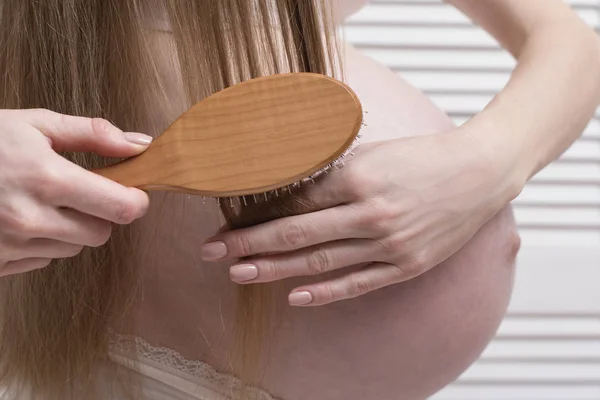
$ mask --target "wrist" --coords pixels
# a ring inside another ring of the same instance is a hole
[[[513,140],[513,136],[503,131],[502,127],[496,125],[487,127],[485,121],[478,122],[475,118],[456,130],[457,132],[467,144],[471,153],[475,155],[474,159],[475,167],[484,172],[488,183],[487,188],[493,190],[493,197],[498,201],[498,207],[503,207],[517,197],[522,191],[529,178],[532,168],[529,164],[532,158],[524,157],[523,147]]]

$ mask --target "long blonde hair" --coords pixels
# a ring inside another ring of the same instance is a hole
[[[339,69],[330,5],[324,0],[46,0],[42,1],[0,0],[0,108],[44,108],[66,114],[106,118],[124,130],[159,134],[166,124],[155,116],[156,106],[169,107],[178,101],[190,106],[210,94],[246,79],[276,73],[306,71],[334,75]],[[0,387],[8,387],[7,398],[16,398],[27,393],[33,398],[43,400],[87,399],[104,398],[94,387],[94,372],[97,365],[108,361],[108,351],[112,330],[118,331],[132,323],[131,305],[137,295],[142,267],[128,255],[141,246],[136,224],[118,230],[108,244],[99,249],[87,249],[75,258],[56,261],[46,269],[0,279]],[[236,372],[247,382],[260,383],[256,366],[261,365],[261,341],[268,333],[269,319],[276,311],[272,310],[274,288],[267,285],[241,287],[238,315],[238,347]],[[183,79],[184,99],[168,98],[144,22],[156,14],[163,15],[170,23],[174,40],[172,65]],[[226,217],[233,227],[246,226],[282,216],[311,210],[299,193],[272,202],[224,209]],[[90,154],[63,154],[69,159],[87,168],[102,166],[108,161]]]

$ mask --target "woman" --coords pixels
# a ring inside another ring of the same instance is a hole
[[[509,299],[518,238],[508,204],[529,177],[566,148],[576,138],[594,110],[600,89],[600,53],[595,35],[559,1],[486,1],[454,0],[457,5],[493,34],[520,60],[512,81],[486,110],[458,130],[417,91],[380,66],[348,47],[346,65],[349,84],[355,88],[369,113],[369,126],[364,132],[366,143],[349,164],[310,189],[308,195],[324,210],[210,237],[223,224],[213,208],[186,196],[154,195],[149,211],[146,195],[136,190],[124,188],[71,166],[48,149],[48,140],[56,151],[93,151],[113,157],[128,157],[144,150],[150,139],[140,134],[124,133],[100,121],[27,111],[4,111],[1,131],[2,242],[3,275],[14,275],[47,265],[49,259],[68,257],[80,251],[84,241],[87,246],[103,244],[110,233],[110,222],[127,223],[139,218],[139,242],[160,244],[140,252],[138,261],[144,265],[142,295],[135,299],[132,316],[136,323],[122,328],[119,333],[136,337],[141,357],[142,399],[201,399],[226,398],[231,378],[212,371],[236,372],[229,364],[236,288],[232,280],[244,285],[319,272],[328,273],[329,280],[312,279],[304,286],[292,278],[295,288],[288,301],[293,305],[330,305],[289,310],[280,317],[277,339],[271,345],[260,396],[284,399],[423,399],[454,379],[476,358],[496,331]],[[155,51],[163,55],[157,66],[173,100],[181,84],[165,48],[171,48],[171,33],[159,14],[149,17]],[[59,205],[81,211],[76,214],[40,201],[39,189],[48,195],[58,183],[64,195]],[[52,174],[17,179],[42,159]],[[174,110],[157,108],[157,117],[168,121],[182,104],[171,104]],[[113,347],[113,359],[127,364],[118,344]],[[229,270],[229,259],[245,256],[244,263]],[[31,335],[24,317],[17,333]],[[59,345],[47,352],[52,357],[64,356]],[[3,351],[28,352],[25,345],[15,350],[3,346]],[[40,224],[39,215],[60,223]],[[200,262],[200,256],[219,263],[214,265]],[[101,304],[90,303],[93,310],[105,310]],[[251,255],[274,252],[278,255],[256,257]],[[366,268],[342,268],[358,264],[371,266]]]

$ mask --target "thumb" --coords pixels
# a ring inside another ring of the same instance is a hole
[[[152,141],[152,137],[141,133],[131,132],[124,132],[105,119],[80,117],[65,115],[46,110],[22,110],[25,120],[47,137],[53,149],[58,152],[68,151],[77,152],[92,152],[103,156],[124,158],[134,156],[146,150]]]

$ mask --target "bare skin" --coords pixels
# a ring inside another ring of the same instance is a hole
[[[284,317],[281,339],[274,347],[271,366],[264,387],[281,399],[422,399],[456,377],[475,359],[494,333],[508,302],[513,274],[514,259],[519,243],[510,209],[505,207],[457,252],[446,261],[414,279],[350,300],[312,309],[292,309]],[[510,173],[505,176],[510,192],[498,198],[514,197],[525,181],[568,147],[582,131],[600,98],[600,46],[594,33],[559,0],[492,0],[485,2],[470,0],[449,0],[497,38],[518,60],[518,66],[506,88],[461,131],[470,133],[477,146],[471,149],[476,156],[487,157],[497,165],[510,165]],[[92,151],[111,156],[133,156],[147,147],[148,140],[107,125],[106,121],[72,118],[41,112],[3,110],[1,174],[3,194],[0,206],[0,268],[4,276],[46,266],[52,259],[72,256],[85,246],[99,246],[108,239],[110,222],[126,224],[144,215],[148,198],[141,192],[98,181],[98,176],[66,164],[54,151]],[[138,253],[146,271],[144,296],[139,305],[138,334],[153,343],[180,351],[186,358],[203,360],[222,371],[228,371],[226,352],[230,342],[235,286],[229,279],[226,263],[200,263],[200,244],[221,225],[216,209],[193,198],[176,195],[154,195],[149,216],[141,222],[148,247]],[[366,140],[375,141],[453,130],[447,117],[401,79],[352,50],[348,54],[349,79],[372,114]],[[164,67],[162,72],[176,100],[181,91],[176,74]],[[425,245],[442,255],[448,250],[432,240]],[[28,132],[30,140],[18,141],[13,131],[19,123],[20,133]],[[30,149],[36,143],[36,157],[20,157],[23,148]],[[463,207],[461,218],[482,211],[476,207]],[[254,230],[253,238],[274,234],[260,227]],[[169,37],[156,37],[157,52],[165,49],[160,43]],[[409,176],[418,182],[422,172],[414,169]],[[161,108],[166,122],[177,116]],[[439,169],[438,179],[449,175],[443,167]],[[89,198],[103,200],[100,205],[84,201]],[[424,143],[426,137],[404,142]],[[435,231],[442,225],[433,223],[428,230]],[[456,183],[446,180],[449,193]],[[78,212],[64,213],[64,205]],[[33,242],[29,239],[42,237],[44,242]]]
[[[265,389],[283,400],[307,399],[424,399],[454,379],[473,362],[492,337],[506,309],[512,285],[514,260],[520,243],[510,208],[506,207],[487,223],[453,256],[417,278],[350,300],[310,309],[291,309],[284,317],[281,338],[274,346],[271,365],[266,378]],[[513,159],[510,190],[522,188],[524,182],[572,143],[592,114],[599,97],[600,77],[597,72],[600,56],[598,40],[560,1],[540,1],[495,0],[483,3],[472,0],[450,0],[452,4],[460,8],[498,39],[520,61],[510,83],[488,107],[467,125],[484,153],[496,147],[496,159]],[[139,333],[155,344],[176,349],[188,358],[202,360],[223,371],[229,370],[225,352],[230,342],[233,297],[236,289],[229,279],[226,262],[209,265],[199,262],[199,252],[192,250],[219,227],[219,220],[214,211],[182,197],[173,196],[171,214],[160,221],[161,230],[155,233],[163,247],[149,252],[150,264],[145,302],[141,304]],[[370,126],[364,133],[367,140],[376,141],[451,130],[449,119],[423,96],[389,71],[349,48],[347,63],[349,80],[370,112]],[[150,219],[143,221],[155,230],[161,202],[154,201]],[[522,114],[524,106],[531,112]]]
[[[519,241],[511,211],[508,207],[483,227],[465,247],[444,263],[415,279],[355,299],[313,309],[289,309],[284,317],[280,338],[274,346],[273,356],[265,385],[267,391],[284,400],[315,398],[326,400],[349,399],[423,399],[452,381],[474,361],[493,336],[505,312],[510,296]],[[210,264],[200,261],[199,245],[217,230],[222,222],[215,207],[203,205],[200,200],[182,195],[159,195],[153,197],[148,215],[141,223],[147,226],[149,248],[143,260],[147,271],[144,301],[140,303],[138,334],[154,344],[175,349],[187,358],[202,360],[221,371],[228,371],[227,351],[233,331],[232,322],[236,286],[229,278],[228,263]],[[363,132],[365,141],[375,141],[447,131],[453,127],[449,118],[418,91],[389,71],[352,48],[348,48],[346,65],[350,85],[356,90],[369,114],[369,125]]]

